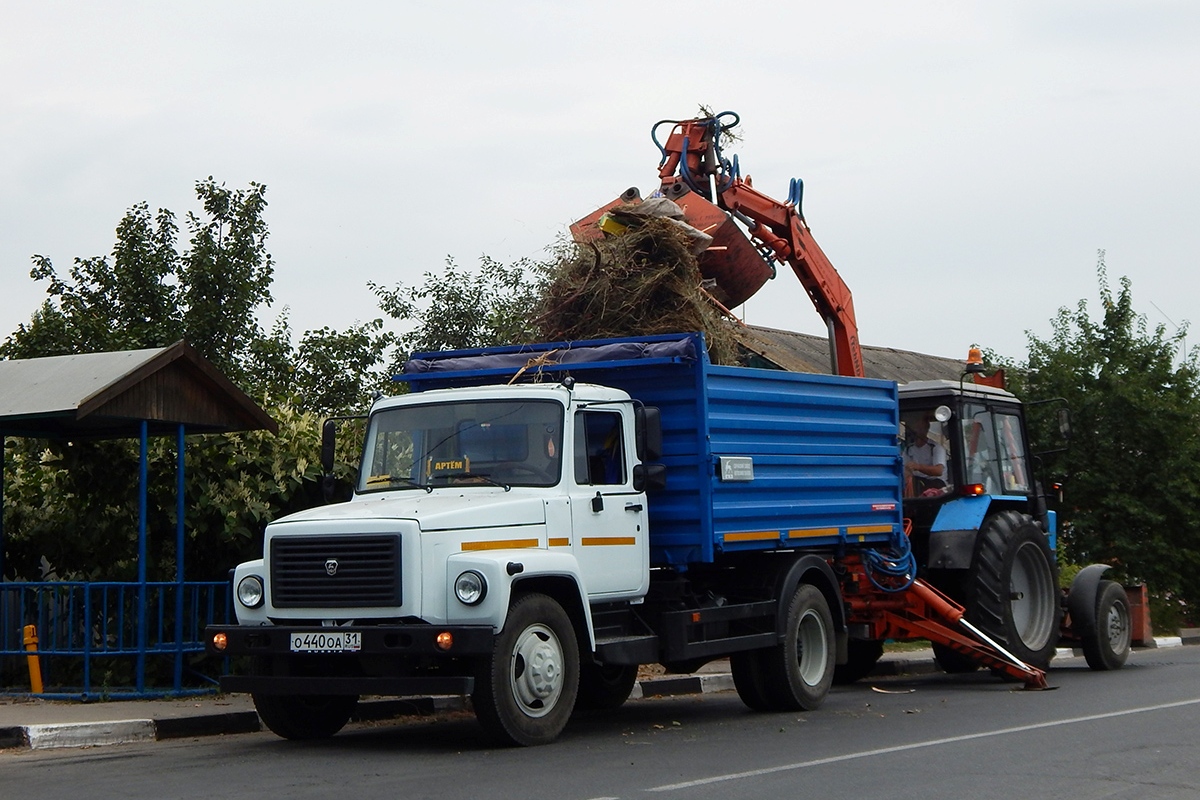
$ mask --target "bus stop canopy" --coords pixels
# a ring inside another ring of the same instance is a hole
[[[191,433],[213,433],[265,429],[278,432],[273,419],[192,347],[181,341],[164,348],[58,356],[32,359],[0,360],[0,435],[73,440],[137,437],[145,420],[150,435],[171,435],[182,425]]]

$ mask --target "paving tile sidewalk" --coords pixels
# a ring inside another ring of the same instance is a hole
[[[153,700],[130,700],[88,703],[0,697],[0,748],[30,748],[79,747],[261,731],[261,724],[249,695],[236,694]],[[633,698],[670,696],[734,690],[727,659],[712,662],[694,675],[680,676],[663,675],[641,680],[634,690]],[[360,702],[357,720],[387,719],[464,707],[461,698],[372,699]],[[878,676],[929,673],[937,670],[930,649],[884,654],[874,674]],[[1185,629],[1180,636],[1155,638],[1157,648],[1200,644],[1200,629]],[[1079,652],[1060,650],[1058,658],[1078,656]]]

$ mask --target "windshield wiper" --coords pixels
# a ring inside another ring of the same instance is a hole
[[[479,483],[488,484],[502,488],[507,492],[512,490],[509,484],[498,481],[483,473],[459,472],[454,473],[443,473],[436,476],[439,478],[444,478],[450,481],[456,480],[460,482],[451,485],[461,486],[470,485],[473,483]]]
[[[391,488],[400,486],[425,489],[428,493],[432,491],[433,487],[406,477],[386,475],[368,477],[364,485],[369,489],[385,488],[381,485],[386,484],[386,488]]]

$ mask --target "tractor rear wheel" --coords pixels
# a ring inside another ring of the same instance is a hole
[[[1057,574],[1045,534],[1029,516],[1010,510],[990,516],[981,527],[973,561],[965,587],[966,617],[1020,660],[1040,669],[1046,669],[1056,649],[1062,612],[1057,584]]]

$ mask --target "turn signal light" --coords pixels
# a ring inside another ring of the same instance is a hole
[[[973,484],[966,484],[962,486],[960,490],[961,494],[968,496],[981,496],[987,493],[984,484],[975,483]]]
[[[448,651],[453,645],[453,635],[449,632],[444,631],[438,633],[436,637],[436,646],[443,651]]]
[[[221,632],[214,634],[212,640],[212,644],[215,650],[222,651],[226,649],[228,642],[226,633]]]

